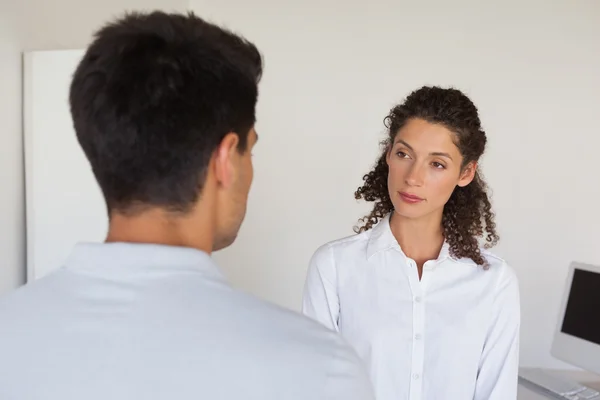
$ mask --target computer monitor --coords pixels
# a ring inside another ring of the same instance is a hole
[[[552,346],[551,354],[561,360],[596,374],[600,374],[600,267],[581,263],[573,262],[570,266]]]

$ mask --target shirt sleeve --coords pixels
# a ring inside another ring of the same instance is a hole
[[[481,359],[477,380],[474,400],[517,400],[519,354],[520,316],[520,300],[518,280],[512,268],[505,264],[499,280],[493,305],[493,318],[491,328],[485,343]]]
[[[315,252],[310,261],[303,294],[302,311],[305,315],[323,324],[328,328],[339,332],[338,320],[340,307],[337,286],[337,274],[332,249],[327,245],[320,248]]]

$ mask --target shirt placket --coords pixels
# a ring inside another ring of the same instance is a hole
[[[425,319],[424,292],[422,282],[419,280],[417,267],[415,261],[408,259],[409,269],[409,281],[413,298],[412,304],[413,310],[412,352],[411,369],[410,400],[422,400],[422,388],[424,361],[424,323]]]

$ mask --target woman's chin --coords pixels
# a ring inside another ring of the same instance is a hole
[[[394,205],[395,210],[395,214],[396,214],[403,218],[412,219],[417,219],[422,217],[427,214],[427,210],[425,210],[417,205],[397,204],[399,205]]]

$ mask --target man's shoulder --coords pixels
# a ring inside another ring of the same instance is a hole
[[[251,315],[256,323],[253,327],[269,333],[269,343],[275,345],[284,345],[290,350],[295,348],[309,352],[304,355],[313,353],[321,357],[334,356],[346,357],[348,351],[352,352],[349,347],[339,334],[328,329],[312,319],[292,310],[263,300],[247,294],[238,292],[239,299],[244,305],[245,311]]]
[[[356,353],[338,333],[328,329],[321,324],[307,317],[290,310],[268,303],[258,301],[257,306],[263,309],[262,313],[266,317],[264,325],[267,332],[269,350],[260,352],[264,360],[265,353],[273,355],[272,361],[279,365],[286,365],[284,374],[292,377],[294,382],[298,382],[298,376],[313,375],[313,380],[322,381],[325,398],[330,399],[372,399],[372,388],[364,365]]]
[[[55,280],[54,275],[62,275],[62,270],[60,270],[38,280],[27,283],[0,296],[0,317],[4,316],[6,319],[11,314],[15,312],[31,306],[37,306],[33,303],[37,302],[38,294],[46,292],[53,292],[54,290],[52,281]]]

